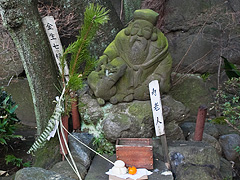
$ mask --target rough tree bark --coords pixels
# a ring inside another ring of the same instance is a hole
[[[0,3],[1,9],[1,13],[4,25],[6,27],[12,38],[20,55],[28,80],[32,94],[35,111],[36,118],[37,122],[38,134],[40,134],[44,129],[53,111],[54,106],[56,106],[52,102],[58,93],[55,85],[58,86],[57,72],[49,46],[37,8],[37,1],[31,0],[12,1],[8,0],[1,0]]]
[[[4,26],[6,27],[12,38],[20,55],[28,80],[33,100],[35,113],[36,117],[38,134],[42,132],[46,126],[49,119],[53,112],[55,105],[56,104],[52,102],[58,93],[56,88],[59,82],[57,76],[57,69],[53,59],[48,41],[42,25],[41,19],[38,13],[36,0],[19,0],[15,1],[9,0],[0,0],[0,10]],[[36,154],[35,161],[35,166],[48,167],[54,164],[60,156],[56,138],[52,139],[47,145]]]

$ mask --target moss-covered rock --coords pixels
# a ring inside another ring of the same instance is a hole
[[[102,107],[97,104],[97,100],[92,98],[88,95],[84,94],[81,99],[86,105],[81,108],[81,114],[83,121],[82,130],[86,130],[98,136],[101,131],[110,142],[115,142],[117,138],[124,137],[136,137],[141,138],[152,137],[155,135],[154,128],[153,119],[150,101],[135,101],[128,103],[120,103],[116,105],[113,105],[109,103]],[[166,130],[167,128],[166,134],[169,139],[183,139],[184,137],[182,132],[178,125],[181,122],[188,116],[188,109],[181,103],[171,98],[171,96],[166,96],[162,98],[163,106],[163,114],[165,122]],[[97,118],[98,122],[96,123]]]
[[[61,160],[61,156],[60,151],[59,141],[57,136],[54,136],[56,137],[50,139],[50,141],[47,141],[46,145],[42,148],[38,149],[35,154],[35,157],[33,166],[36,167],[40,167],[48,169],[52,167],[53,165]]]
[[[194,116],[196,116],[200,105],[205,105],[209,107],[210,107],[210,103],[214,102],[213,101],[213,98],[210,93],[209,88],[207,85],[200,76],[191,74],[185,75],[178,74],[174,74],[171,76],[175,76],[176,79],[181,78],[180,82],[173,86],[169,93],[172,97],[178,101],[182,102],[184,105],[190,109],[190,114]]]

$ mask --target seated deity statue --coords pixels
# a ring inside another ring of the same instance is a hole
[[[161,93],[167,93],[170,88],[170,78],[172,66],[172,59],[168,51],[168,41],[162,32],[155,27],[159,15],[155,11],[148,9],[142,9],[134,11],[133,21],[124,29],[119,32],[114,39],[105,50],[102,56],[99,58],[97,67],[95,71],[92,71],[88,77],[88,83],[95,96],[111,103],[114,104],[122,102],[129,102],[135,100],[149,100],[149,95],[148,84],[153,80],[158,80],[159,82]]]

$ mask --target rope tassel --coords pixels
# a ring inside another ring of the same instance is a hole
[[[29,153],[34,152],[38,149],[44,146],[47,140],[48,140],[55,135],[50,135],[57,127],[55,127],[57,123],[57,126],[61,118],[61,115],[63,111],[62,103],[63,101],[63,96],[65,92],[65,88],[64,88],[60,97],[57,101],[57,103],[53,114],[48,122],[48,124],[44,131],[43,132],[34,143],[28,151],[27,154],[31,154]]]

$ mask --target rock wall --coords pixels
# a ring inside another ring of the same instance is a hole
[[[193,72],[206,73],[204,72],[216,73],[218,69],[220,58],[220,56],[224,56],[234,63],[240,64],[240,48],[238,45],[240,42],[240,33],[239,29],[240,25],[240,2],[235,0],[204,0],[200,1],[190,0],[184,0],[180,1],[168,0],[166,6],[164,18],[165,22],[162,29],[168,38],[170,50],[173,58],[173,63],[175,67],[182,61],[180,68],[174,70],[185,72]]]
[[[0,19],[0,61],[1,65],[0,66],[0,86],[6,86],[13,75],[14,76],[18,76],[22,71],[23,73],[23,67],[22,63],[19,58],[19,56],[17,50],[16,50],[11,38],[3,27],[1,17]]]

